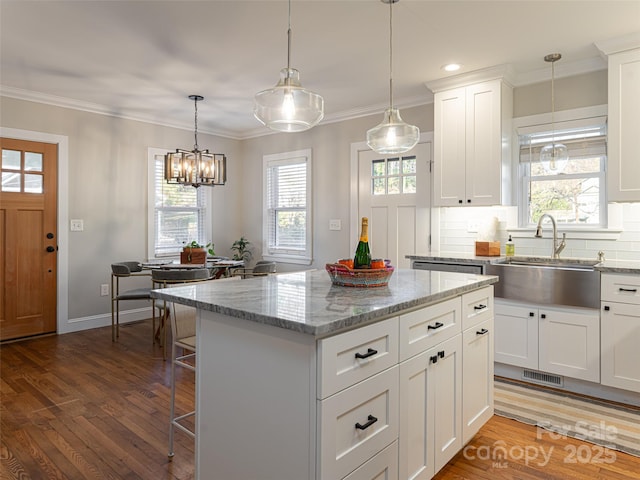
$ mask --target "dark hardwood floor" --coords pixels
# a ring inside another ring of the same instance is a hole
[[[163,361],[161,349],[151,343],[150,322],[121,326],[120,341],[111,343],[110,327],[58,336],[52,336],[7,344],[0,346],[0,460],[0,479],[193,479],[193,440],[180,432],[176,433],[175,457],[172,462],[167,459],[167,445],[169,406],[169,362]],[[555,439],[548,435],[536,435],[536,428],[495,416],[479,433],[435,478],[439,480],[480,479],[640,479],[640,459],[623,453],[599,452],[595,446],[570,439]],[[193,403],[193,374],[179,368],[178,404],[186,411]],[[499,457],[500,446],[504,447],[507,456]],[[581,452],[581,456],[571,456],[572,451]]]

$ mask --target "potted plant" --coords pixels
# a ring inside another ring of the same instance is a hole
[[[206,263],[206,258],[207,254],[215,256],[214,245],[211,241],[205,245],[203,245],[194,240],[186,244],[185,244],[181,253],[181,263],[193,263],[202,264]]]
[[[240,260],[246,262],[250,261],[252,257],[252,253],[250,249],[251,242],[246,239],[246,238],[242,236],[232,244],[231,250],[234,251],[233,260],[239,261]]]

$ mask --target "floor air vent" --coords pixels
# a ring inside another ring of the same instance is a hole
[[[563,387],[563,377],[556,375],[549,374],[535,371],[527,370],[523,371],[522,379],[545,385],[557,387]]]

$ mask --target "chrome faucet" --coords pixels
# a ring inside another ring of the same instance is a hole
[[[544,217],[548,217],[551,221],[553,229],[552,259],[556,259],[559,258],[560,254],[566,245],[566,233],[563,233],[562,240],[558,244],[557,231],[557,227],[555,219],[550,214],[546,214],[541,215],[538,222],[536,230],[535,237],[542,238],[542,222]]]

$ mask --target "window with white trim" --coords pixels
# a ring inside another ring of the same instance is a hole
[[[176,184],[168,184],[164,178],[164,157],[166,150],[150,148],[148,153],[149,167],[149,196],[148,211],[149,223],[148,256],[152,258],[178,255],[185,244],[195,240],[202,244],[208,243],[210,236],[210,225],[206,218],[209,196],[205,187],[198,188]]]
[[[312,223],[311,214],[312,210],[311,177],[312,166],[311,149],[263,156],[264,199],[263,220],[263,234],[264,242],[263,255],[264,259],[309,265],[312,261]]]
[[[520,227],[533,227],[543,213],[549,213],[555,218],[558,224],[575,227],[607,227],[606,178],[606,124],[601,121],[590,125],[585,121],[575,127],[552,131],[549,124],[546,129],[537,128],[538,132],[519,134],[521,184],[520,193]],[[543,147],[552,143],[552,139],[566,146],[568,151],[568,161],[562,162],[543,161],[539,156]]]

